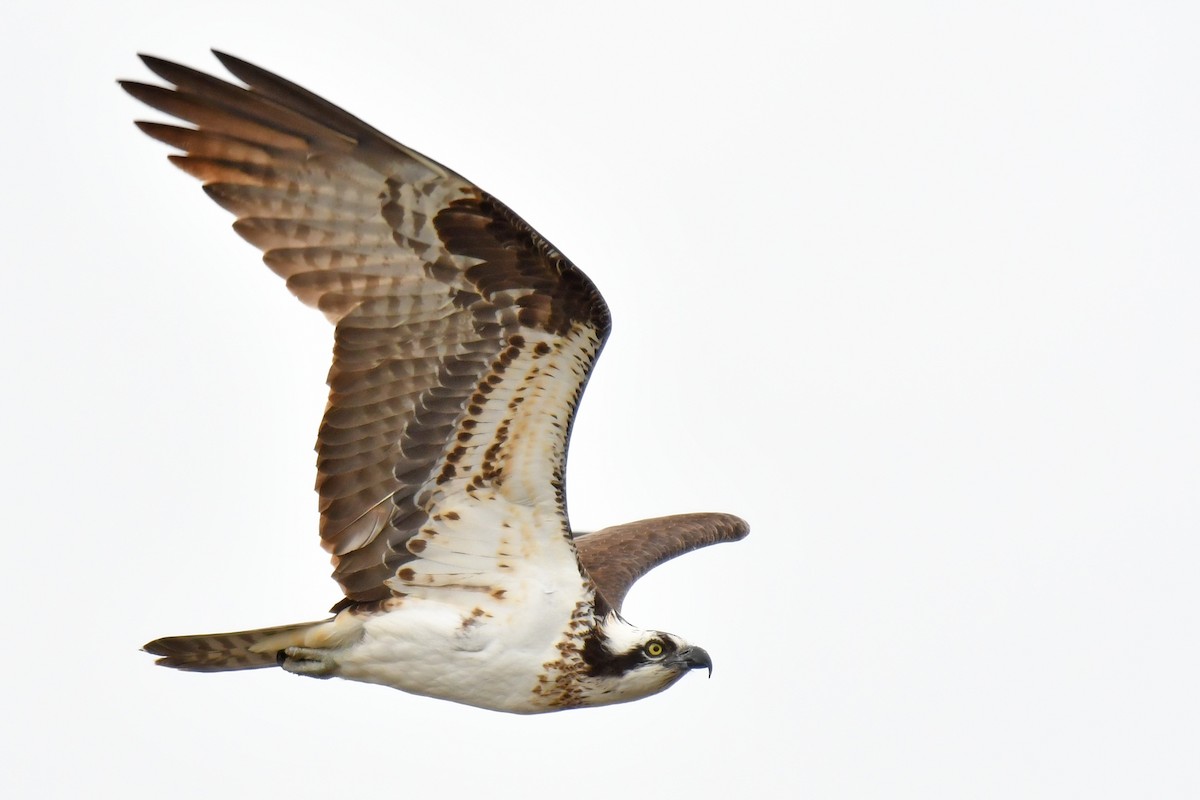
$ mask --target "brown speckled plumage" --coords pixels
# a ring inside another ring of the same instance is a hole
[[[373,673],[370,657],[355,665],[351,647],[388,640],[370,631],[387,615],[421,614],[426,601],[461,609],[450,633],[465,651],[517,605],[533,606],[541,596],[562,604],[546,660],[527,700],[465,696],[452,699],[519,712],[608,701],[582,691],[583,651],[600,616],[620,608],[629,586],[653,566],[689,550],[746,535],[746,523],[728,515],[697,514],[643,521],[573,538],[566,518],[565,459],[574,413],[610,329],[609,308],[588,277],[504,204],[472,183],[295,84],[229,55],[216,54],[243,87],[158,58],[142,59],[169,87],[122,81],[133,97],[194,127],[139,121],[143,132],[179,150],[169,160],[203,183],[207,195],[236,217],[234,227],[302,302],[323,312],[335,327],[328,403],[316,444],[321,537],[344,595],[333,621],[234,633],[160,639],[145,646],[167,666],[204,671],[272,666],[278,656],[289,670],[320,677],[338,674],[419,691],[398,677]],[[537,560],[536,569],[522,571],[522,559]],[[531,630],[547,623],[528,613]]]

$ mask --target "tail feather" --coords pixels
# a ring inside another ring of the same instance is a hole
[[[313,627],[325,623],[321,621],[294,624],[246,631],[217,634],[165,637],[145,644],[142,650],[161,657],[155,662],[159,665],[188,671],[211,672],[264,668],[278,666],[280,652],[290,646],[303,644],[304,634]]]

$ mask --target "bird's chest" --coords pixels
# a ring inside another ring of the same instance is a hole
[[[492,709],[525,714],[572,706],[577,678],[583,668],[582,653],[583,636],[593,621],[591,599],[581,582],[578,592],[550,591],[535,586],[499,600],[492,598],[467,608],[416,597],[401,598],[392,609],[364,621],[362,640],[339,656],[339,672],[343,677],[391,686],[405,691]]]

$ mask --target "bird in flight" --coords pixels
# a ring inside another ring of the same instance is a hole
[[[362,681],[493,710],[528,714],[630,701],[661,692],[694,668],[713,668],[708,653],[673,634],[633,626],[620,613],[627,590],[646,571],[684,552],[747,535],[748,525],[732,514],[698,513],[643,520],[585,534],[572,531],[566,512],[565,465],[569,435],[579,399],[610,329],[609,307],[588,277],[504,204],[469,181],[290,81],[227,54],[215,54],[244,87],[155,57],[141,58],[169,87],[121,81],[131,96],[190,125],[137,122],[140,130],[180,151],[169,160],[202,182],[205,193],[236,217],[234,230],[262,251],[264,261],[302,302],[321,311],[335,327],[329,398],[316,443],[321,537],[344,595],[327,619],[245,632],[160,638],[144,646],[164,666],[203,672],[279,667],[293,674]]]

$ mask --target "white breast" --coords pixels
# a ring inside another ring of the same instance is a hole
[[[361,640],[335,653],[339,676],[486,708],[523,713],[544,711],[549,700],[534,693],[541,677],[564,657],[560,647],[574,617],[590,598],[570,547],[561,547],[558,519],[538,518],[532,509],[497,500],[466,506],[441,520],[449,536],[432,536],[400,588],[406,595],[388,603],[388,608],[363,619]],[[502,528],[499,549],[496,537],[482,532]],[[554,535],[545,534],[546,525],[553,525]]]

